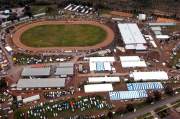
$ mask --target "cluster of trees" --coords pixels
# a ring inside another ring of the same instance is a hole
[[[162,97],[162,96],[161,92],[157,91],[153,91],[153,95],[149,95],[146,100],[147,103],[151,103],[155,101],[159,101]]]
[[[0,9],[5,9],[14,7],[25,6],[27,4],[33,3],[37,0],[0,0]]]
[[[7,88],[7,84],[4,78],[2,79],[0,79],[0,90],[4,88]]]
[[[149,95],[146,100],[147,103],[152,103],[152,102],[161,100],[162,96],[161,92],[160,92],[156,90],[154,92],[153,90],[153,95]],[[175,93],[172,87],[173,86],[167,85],[166,85],[164,89],[165,94],[170,95],[168,96],[173,96]]]

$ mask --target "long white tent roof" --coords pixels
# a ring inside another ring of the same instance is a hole
[[[108,83],[109,84],[94,84],[84,85],[84,89],[86,93],[98,92],[102,92],[113,91],[113,87],[112,84]]]
[[[140,57],[138,56],[120,56],[120,61],[123,62],[127,62],[136,61],[140,61]]]
[[[20,79],[17,84],[17,88],[46,88],[50,87],[48,88],[59,87],[64,87],[65,85],[65,78],[42,78],[40,79]]]
[[[136,67],[147,67],[147,66],[144,60],[141,60],[139,56],[120,56],[120,60],[123,68]]]
[[[134,72],[130,74],[130,77],[134,78],[135,81],[140,80],[168,80],[168,76],[166,72],[164,71],[153,71],[151,72]]]
[[[146,63],[144,62],[146,61],[136,61],[132,62],[121,62],[123,68],[136,67],[147,67]]]
[[[152,27],[150,28],[154,31],[161,31],[161,27],[157,26],[158,27]]]
[[[167,35],[156,35],[156,38],[159,39],[168,39],[171,38]]]
[[[146,42],[146,41],[143,36],[138,27],[137,24],[133,23],[126,23],[122,24],[124,23],[119,23],[118,25],[119,31],[120,31],[123,38],[124,43],[127,44],[145,44]]]
[[[33,95],[35,96],[31,96],[23,99],[23,103],[26,103],[31,102],[37,100],[41,99],[40,98],[40,96],[38,95]]]
[[[174,22],[159,22],[157,23],[149,23],[150,26],[173,26],[177,24]]]
[[[115,61],[114,57],[90,57],[90,62],[114,62]]]
[[[118,77],[89,77],[88,80],[89,83],[94,83],[107,82],[120,82],[120,78]]]

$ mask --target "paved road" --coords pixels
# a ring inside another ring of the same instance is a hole
[[[138,110],[136,112],[130,113],[125,114],[123,117],[120,117],[120,116],[115,119],[134,119],[134,118],[144,114],[153,110],[157,108],[167,104],[170,103],[174,102],[179,99],[180,99],[180,94],[177,95],[166,99],[164,99],[162,100],[155,103],[156,104],[145,106],[145,107]]]

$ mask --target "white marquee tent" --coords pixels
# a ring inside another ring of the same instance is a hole
[[[142,80],[168,80],[168,76],[166,72],[164,71],[153,71],[151,72],[132,72],[130,75],[130,77],[134,78],[135,81]]]
[[[147,66],[144,60],[140,59],[140,57],[138,56],[120,56],[120,60],[123,68],[136,67],[147,67]]]
[[[120,78],[118,77],[89,77],[88,80],[89,83],[94,83],[107,82],[120,82]]]
[[[102,92],[113,91],[113,87],[111,83],[106,83],[108,84],[94,84],[84,85],[84,89],[86,93],[98,92]]]

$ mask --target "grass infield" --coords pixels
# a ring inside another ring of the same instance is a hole
[[[21,37],[21,42],[25,45],[27,46],[39,48],[44,47],[66,47],[76,47],[81,46],[79,47],[86,46],[92,46],[101,42],[105,40],[107,34],[106,31],[101,28],[97,26],[86,24],[61,24],[59,25],[42,25],[34,27],[24,32]]]

